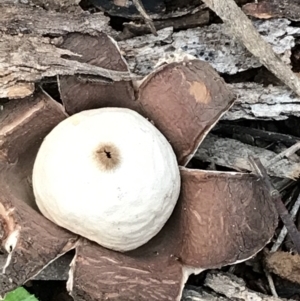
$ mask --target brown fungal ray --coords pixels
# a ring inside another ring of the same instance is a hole
[[[0,161],[10,166],[10,170],[15,171],[10,173],[14,179],[18,174],[22,182],[27,183],[31,183],[31,171],[39,146],[44,138],[54,126],[67,117],[61,105],[56,102],[43,92],[39,91],[34,95],[23,99],[11,101],[5,104],[0,116]],[[22,190],[20,196],[24,194],[26,189],[26,201],[31,203],[29,205],[34,207],[35,203],[31,186],[22,184],[15,187],[15,191]]]
[[[233,104],[235,97],[233,93],[227,87],[224,81],[208,63],[196,59],[194,60],[185,60],[164,65],[153,72],[143,81],[139,89],[139,102],[143,110],[143,115],[153,121],[155,125],[166,137],[170,142],[177,156],[178,161],[180,165],[186,165],[189,161],[208,132],[221,117]]]
[[[85,110],[103,107],[127,107],[134,110],[137,106],[134,95],[133,85],[131,81],[123,81],[109,82],[105,81],[100,78],[92,78],[82,75],[78,76],[59,76],[59,86],[61,98],[66,110],[69,114],[73,114]],[[66,36],[63,43],[60,47],[70,50],[80,56],[72,57],[72,59],[108,69],[116,71],[128,71],[128,67],[119,50],[115,41],[104,33],[99,34],[96,36],[91,36],[87,34],[72,33]]]
[[[0,196],[0,296],[13,289],[23,284],[41,271],[46,265],[71,249],[74,248],[77,236],[57,226],[38,213],[35,204],[31,184],[31,176],[34,159],[44,136],[56,125],[66,117],[62,107],[41,91],[34,95],[21,100],[13,100],[4,105],[0,118]]]
[[[219,267],[248,259],[253,256],[266,245],[273,235],[277,224],[277,214],[273,204],[256,176],[248,174],[211,172],[181,168],[182,190],[178,203],[171,217],[160,233],[146,244],[135,250],[124,253],[120,253],[108,250],[88,241],[80,244],[76,249],[76,256],[72,264],[68,287],[71,294],[77,301],[108,300],[118,301],[126,300],[135,301],[158,300],[163,301],[180,299],[184,283],[191,273],[199,273],[206,269]]]
[[[71,266],[71,270],[70,277],[68,281],[68,289],[75,300],[80,301],[108,300],[111,301],[147,301],[151,300],[168,301],[179,301],[186,278],[183,272],[181,264],[174,255],[174,251],[179,248],[180,241],[176,233],[178,231],[177,224],[176,211],[173,216],[167,223],[161,232],[146,244],[135,250],[125,253],[115,252],[101,247],[89,241],[85,241],[76,248],[76,256]]]
[[[274,205],[262,183],[255,175],[230,172],[218,172],[204,171],[181,168],[182,186],[178,210],[180,215],[179,220],[180,225],[178,234],[182,241],[181,250],[176,254],[184,265],[191,267],[216,268],[236,262],[245,260],[253,256],[267,244],[274,234],[278,220],[277,212]]]

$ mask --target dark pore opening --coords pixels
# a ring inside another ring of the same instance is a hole
[[[111,158],[111,153],[110,152],[105,150],[106,151],[104,151],[107,157],[107,158]]]
[[[120,164],[121,159],[120,156],[120,152],[118,148],[113,144],[108,142],[109,143],[103,143],[99,145],[95,152],[95,160],[96,160],[99,167],[101,169],[104,171],[108,171],[116,169]]]

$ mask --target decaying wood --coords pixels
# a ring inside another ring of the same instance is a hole
[[[180,30],[192,28],[208,24],[209,20],[209,10],[200,10],[195,13],[168,19],[160,20],[154,20],[153,22],[156,29],[160,30],[167,27],[173,27],[173,29],[177,31]],[[149,33],[151,32],[147,25],[141,24],[137,24],[133,22],[126,23],[126,21],[123,25],[124,27],[123,32],[115,39],[123,40],[142,35]]]
[[[0,97],[17,98],[21,98],[33,93],[29,86],[43,78],[60,75],[67,75],[82,74],[93,75],[108,81],[130,80],[132,76],[127,72],[122,72],[110,70],[86,63],[83,63],[65,58],[78,55],[67,50],[59,48],[52,44],[52,39],[46,38],[25,36],[15,36],[3,35],[0,39],[0,55],[1,59],[0,64]],[[28,85],[28,89],[20,89],[19,85]],[[28,94],[23,93],[28,91]]]
[[[300,142],[298,142],[296,143],[290,147],[286,149],[284,149],[269,161],[268,164],[269,166],[285,158],[294,160],[297,162],[299,158],[297,155],[294,154],[298,151],[299,151],[300,147]],[[300,248],[299,249],[300,251]]]
[[[253,169],[250,165],[248,159],[249,155],[252,155],[260,158],[260,159],[267,168],[268,175],[284,178],[295,179],[299,177],[300,173],[300,159],[296,162],[292,161],[291,159],[285,158],[273,163],[268,166],[269,162],[276,156],[275,152],[254,146],[248,145],[233,139],[216,137],[210,133],[203,142],[195,155],[195,158],[207,162],[213,163],[240,171],[253,171]]]
[[[256,3],[248,3],[244,5],[242,9],[248,15],[253,16],[257,18],[263,19],[267,19],[277,17],[285,18],[289,19],[293,21],[300,21],[300,4],[298,0],[290,0],[286,1],[278,0],[267,0],[269,1],[264,1]]]
[[[199,59],[207,61],[220,73],[235,74],[253,68],[261,67],[262,65],[257,58],[250,54],[248,50],[237,40],[232,38],[227,27],[223,24],[212,24],[212,25],[174,32],[172,28],[165,28],[159,31],[157,37],[150,34],[139,37],[132,38],[125,41],[120,41],[119,45],[129,65],[131,71],[140,75],[146,75],[153,70],[159,61],[166,58],[171,57],[181,52],[192,55]],[[271,44],[276,54],[280,55],[287,64],[290,63],[290,58],[291,48],[295,46],[295,40],[294,35],[300,34],[300,28],[290,27],[290,21],[283,19],[274,19],[263,21],[259,20],[252,23],[264,39]]]
[[[104,32],[111,35],[117,35],[108,24],[110,19],[100,12],[93,14],[83,11],[79,13],[73,13],[69,12],[66,18],[66,13],[52,11],[48,11],[39,7],[35,7],[16,5],[5,6],[0,4],[0,32],[9,35],[23,34],[46,35],[56,36],[63,35],[74,32],[87,33],[94,35],[101,32]]]
[[[206,277],[204,284],[215,292],[220,294],[226,297],[230,300],[250,301],[283,301],[288,299],[279,298],[266,295],[251,290],[246,287],[246,283],[242,279],[235,276],[229,273],[219,272],[209,272]],[[293,301],[290,298],[289,301]]]
[[[267,43],[259,34],[251,22],[233,0],[229,0],[225,1],[221,0],[203,0],[203,2],[209,6],[223,21],[225,25],[229,27],[233,37],[239,39],[243,44],[253,55],[257,57],[262,64],[266,67],[277,77],[296,93],[300,96],[300,79],[292,72],[291,68],[286,65],[273,50],[270,44]]]
[[[154,20],[160,20],[174,18],[194,13],[202,9],[206,6],[200,2],[192,0],[175,0],[171,1],[167,0],[143,0],[143,4],[148,15]],[[90,0],[91,3],[97,7],[102,11],[106,12],[108,15],[121,17],[132,20],[141,20],[142,18],[140,14],[134,5],[133,1],[120,1],[98,0]]]
[[[47,11],[43,9],[24,6],[0,6],[0,15],[3,16],[0,20],[0,59],[0,97],[17,98],[25,97],[33,93],[34,89],[34,83],[51,76],[64,75],[84,74],[96,76],[100,80],[109,82],[127,78],[130,79],[128,72],[120,72],[106,69],[86,63],[79,62],[69,58],[72,56],[80,56],[67,50],[59,48],[63,41],[62,35],[74,32],[87,33],[91,35],[98,36],[104,32],[114,35],[113,31],[108,25],[108,18],[101,13],[94,14],[90,14],[86,12],[76,13],[68,13],[68,19],[64,13],[51,11]],[[58,37],[52,39],[44,36],[49,36]]]
[[[160,31],[158,37],[149,35],[121,42],[120,45],[132,71],[144,75],[148,74],[165,55],[172,55],[178,51],[182,50],[186,53],[207,61],[219,72],[233,74],[247,69],[261,66],[257,59],[250,55],[246,49],[237,41],[233,41],[223,24],[215,24],[207,27],[191,29],[174,33],[172,28],[166,28]],[[65,74],[83,73],[99,76],[104,79],[109,78],[116,80],[111,74],[104,73],[94,66],[88,64],[84,66],[77,62],[68,60],[69,53],[59,48],[60,38],[55,39],[32,37],[26,34],[22,36],[10,36],[4,34],[1,38],[0,57],[5,57],[0,65],[0,72],[4,73],[0,86],[0,97],[7,97],[11,98],[22,97],[31,94],[34,88],[33,83],[44,77]],[[109,27],[105,23],[106,18],[101,14],[90,15],[86,13],[74,14],[66,21],[61,14],[37,9],[29,8],[30,14],[25,13],[27,9],[16,7],[2,7],[0,9],[5,18],[0,20],[1,28],[6,28],[5,33],[29,33],[39,35],[63,35],[73,31],[86,32],[97,34],[100,30],[109,31]],[[257,21],[256,26],[261,33],[265,32],[265,38],[270,42],[277,53],[283,55],[288,63],[290,54],[290,50],[294,45],[294,38],[290,33],[296,34],[300,30],[290,27],[288,20],[270,20],[265,22]],[[83,18],[87,18],[87,22],[83,23]]]
[[[257,129],[249,127],[244,126],[240,126],[236,124],[226,123],[221,123],[223,124],[218,124],[213,128],[212,133],[219,134],[224,134],[230,138],[236,139],[249,144],[253,144],[258,146],[259,141],[263,141],[267,143],[282,143],[287,146],[291,146],[300,141],[300,138],[295,136],[274,132],[268,131],[261,129]]]
[[[296,96],[291,90],[283,86],[274,86],[270,85],[266,87],[256,83],[248,83],[237,83],[229,85],[237,96],[237,99],[234,106],[223,117],[224,120],[250,119],[275,120],[282,120],[286,119],[290,116],[300,117],[300,97]]]
[[[79,5],[77,4],[79,4],[81,0],[29,0],[2,0],[1,3],[2,4],[22,5],[26,4],[28,7],[35,6],[43,7],[44,9],[51,10],[56,11],[54,10],[61,11],[71,12],[74,11],[80,11],[81,9]]]

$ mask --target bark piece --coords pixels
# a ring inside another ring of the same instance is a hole
[[[200,10],[203,6],[193,0],[184,1],[180,0],[175,1],[155,0],[144,0],[140,2],[144,5],[147,14],[153,19],[166,19],[173,18],[190,14],[194,13]],[[142,18],[140,14],[136,8],[133,1],[127,1],[121,0],[117,1],[103,0],[91,0],[92,3],[102,11],[104,11],[110,15],[115,16],[121,17],[134,20],[141,20]]]
[[[245,14],[261,19],[278,18],[286,18],[293,21],[300,21],[300,5],[298,0],[291,0],[287,1],[277,0],[267,0],[269,1],[264,1],[257,3],[249,3],[245,4],[242,8]]]
[[[229,28],[233,37],[240,40],[243,44],[253,55],[257,57],[262,64],[299,96],[300,96],[300,79],[293,72],[290,67],[285,64],[273,50],[270,44],[265,41],[260,35],[251,22],[243,12],[233,0],[228,0],[225,2],[222,0],[203,0],[203,2],[217,14]]]
[[[67,12],[82,11],[82,10],[78,4],[80,3],[80,0],[27,0],[1,0],[1,4],[7,4],[26,7],[31,7],[33,6],[42,7],[46,10],[58,11],[63,12],[61,11]]]
[[[62,100],[67,112],[73,114],[84,110],[105,107],[127,107],[131,109],[137,109],[137,104],[134,95],[133,85],[131,81],[115,81],[108,82],[90,78],[70,76],[61,76],[59,79],[59,87]],[[85,63],[111,70],[123,72],[128,72],[127,64],[123,58],[115,41],[104,33],[99,34],[97,37],[75,33],[67,35],[61,47],[80,55],[80,57],[70,57],[78,62]]]
[[[14,86],[22,84],[31,84],[39,81],[43,78],[59,75],[63,75],[86,74],[95,76],[107,81],[112,80],[116,81],[125,80],[131,80],[131,75],[127,72],[121,72],[109,70],[86,63],[82,63],[72,60],[66,58],[75,54],[70,51],[59,48],[52,44],[54,41],[49,38],[34,37],[25,35],[21,36],[9,36],[4,34],[0,36],[0,55],[1,59],[0,66],[0,97],[7,97],[11,95],[21,98],[28,94],[21,89],[19,90]]]
[[[32,83],[16,83],[16,84],[12,86],[5,89],[3,90],[5,91],[0,91],[1,95],[0,98],[4,98],[15,99],[22,97],[26,97],[34,93],[35,89],[35,85]]]
[[[173,56],[178,52],[184,51],[184,53],[192,55],[199,59],[206,61],[215,69],[220,73],[235,74],[253,68],[257,68],[262,66],[258,59],[251,54],[238,40],[232,38],[228,31],[228,27],[223,24],[212,24],[212,25],[173,32],[173,28],[164,28],[158,32],[158,38],[150,34],[118,42],[131,71],[140,75],[147,75],[153,70],[160,59],[169,56]],[[253,21],[253,24],[260,34],[262,38],[270,44],[275,52],[288,64],[290,63],[291,48],[295,47],[295,38],[300,32],[299,28],[290,26],[290,21],[286,19],[273,19],[264,21],[259,20]]]
[[[178,211],[180,212],[180,223],[178,235],[182,241],[180,254],[176,254],[184,264],[189,267],[215,268],[248,259],[263,248],[266,243],[272,238],[278,222],[277,213],[273,203],[264,188],[263,184],[254,175],[230,172],[211,172],[181,168],[182,187]]]
[[[140,14],[133,1],[130,2],[122,0],[118,1],[100,0],[90,0],[94,5],[103,11],[104,11],[110,15],[115,16],[132,19],[142,19]],[[153,14],[154,13],[163,13],[166,8],[165,4],[163,0],[148,0],[146,1],[141,1],[147,13]]]
[[[228,123],[224,124],[225,123],[221,123],[216,125],[212,131],[212,133],[221,134],[240,141],[246,143],[257,145],[262,142],[273,143],[282,143],[286,146],[291,146],[295,144],[300,141],[300,138],[295,136],[271,131],[267,131],[262,129],[258,129],[244,126],[240,126],[233,123],[232,124]]]
[[[259,157],[262,162],[265,166],[269,175],[281,178],[288,178],[294,180],[298,178],[300,174],[300,160],[296,161],[288,158],[283,158],[270,164],[272,159],[277,155],[276,153],[262,148],[245,144],[234,139],[226,138],[219,138],[211,134],[205,139],[195,154],[195,158],[203,161],[213,163],[240,171],[253,171],[248,159],[250,155]]]
[[[73,12],[63,13],[59,11],[47,10],[37,7],[16,5],[0,6],[0,13],[1,17],[0,22],[0,32],[9,35],[23,34],[40,35],[49,35],[58,36],[74,32],[87,33],[95,35],[98,33],[104,32],[108,34],[115,34],[111,27],[108,24],[110,19],[100,12],[100,13],[91,14],[83,11],[78,13]]]
[[[234,106],[229,111],[225,113],[222,119],[227,120],[249,119],[274,120],[284,120],[292,116],[300,117],[300,97],[299,97],[289,89],[283,86],[265,86],[255,83],[241,83],[229,84],[229,86],[237,96]]]
[[[140,86],[138,100],[142,107],[144,116],[153,121],[155,125],[166,137],[170,142],[174,150],[180,165],[186,165],[191,158],[201,142],[209,131],[227,110],[232,106],[234,99],[234,95],[226,86],[224,81],[213,69],[209,64],[199,60],[187,60],[181,62],[168,64],[159,68],[145,79]]]
[[[245,118],[245,119],[278,120],[284,120],[292,116],[300,117],[300,112],[299,97],[295,96],[290,89],[280,86],[279,87],[271,86],[265,87],[261,85],[253,83],[238,83],[231,86],[238,96],[235,106],[223,116],[223,119],[228,120],[235,120]]]
[[[273,273],[274,273],[282,278],[298,284],[300,284],[300,255],[298,254],[292,254],[287,252],[283,252],[279,251],[280,252],[276,252],[268,254],[265,260],[266,261],[266,265],[269,271]]]
[[[209,272],[205,280],[205,285],[213,290],[218,293],[226,297],[230,300],[237,300],[246,301],[250,300],[255,301],[282,301],[287,299],[269,296],[254,291],[247,288],[245,283],[243,279],[239,278],[234,275],[229,273],[219,272]],[[293,301],[292,298],[288,300]]]
[[[159,20],[153,21],[156,31],[168,27],[172,27],[175,31],[185,29],[192,28],[205,25],[209,22],[209,10],[200,10],[200,11],[187,15],[163,20]],[[124,28],[123,30],[123,34],[120,34],[118,38],[123,40],[124,39],[133,38],[131,37],[143,35],[147,33],[151,33],[147,25],[139,24],[133,22],[128,23],[123,23]]]
[[[225,26],[221,24],[215,24],[207,27],[191,29],[174,33],[171,28],[163,29],[155,40],[152,35],[127,40],[120,44],[128,62],[131,70],[142,75],[148,75],[154,68],[158,61],[166,55],[172,54],[182,50],[203,60],[207,60],[218,72],[233,74],[251,68],[260,67],[261,63],[254,57],[239,43],[233,40],[228,34]],[[118,80],[126,78],[131,81],[129,74],[119,74],[108,72],[90,64],[81,64],[76,61],[67,60],[69,56],[76,55],[59,48],[61,38],[56,39],[33,37],[31,35],[17,36],[4,35],[0,36],[0,56],[3,60],[0,64],[0,97],[19,98],[27,96],[33,91],[33,84],[48,76],[82,74],[86,74],[97,77],[98,80]],[[97,34],[105,22],[101,14],[86,15],[86,12],[81,15],[72,14],[67,23],[63,18],[63,14],[57,14],[28,8],[33,15],[29,21],[25,9],[17,8],[5,9],[0,7],[5,17],[1,27],[16,33],[32,32],[32,34],[48,36],[60,34],[66,34],[73,31]],[[289,26],[289,20],[275,20],[254,22],[262,35],[273,47],[276,53],[284,56],[286,61],[289,62],[290,50],[295,44],[293,35],[298,34],[300,30]],[[104,25],[105,33],[109,29]],[[14,23],[14,17],[19,21]]]
[[[39,273],[47,264],[75,247],[77,236],[62,229],[46,219],[34,209],[34,199],[30,182],[33,163],[37,150],[45,135],[59,122],[66,117],[60,105],[56,103],[45,94],[40,92],[34,96],[10,102],[5,105],[0,118],[1,127],[0,132],[1,153],[0,166],[0,178],[1,182],[0,197],[0,246],[1,250],[0,295],[5,293],[21,285]]]

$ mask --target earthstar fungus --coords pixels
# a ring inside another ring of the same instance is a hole
[[[1,168],[0,207],[0,240],[4,265],[0,274],[0,295],[34,277],[49,263],[73,248],[77,251],[70,267],[70,275],[67,286],[75,300],[162,300],[180,300],[183,287],[188,276],[206,269],[219,267],[248,259],[257,253],[271,238],[277,223],[277,213],[263,186],[255,175],[242,173],[207,171],[187,168],[186,165],[211,128],[233,104],[234,96],[217,73],[207,63],[194,59],[187,59],[183,61],[162,65],[147,76],[135,92],[131,83],[82,82],[79,78],[61,77],[59,84],[63,106],[55,102],[46,92],[38,89],[33,96],[20,100],[14,100],[7,103],[0,118],[0,164]],[[176,155],[181,177],[181,190],[175,209],[163,228],[148,242],[133,250],[122,253],[105,248],[94,242],[76,235],[56,225],[36,211],[31,180],[34,161],[39,148],[45,136],[69,115],[89,109],[105,107],[130,108],[151,121],[170,143]],[[105,63],[107,68],[116,69],[111,63],[119,61],[123,69],[128,68],[115,43],[107,37],[88,37],[75,34],[67,37],[65,46],[82,55],[81,60],[90,61],[91,51],[98,53],[92,61],[97,65]],[[109,47],[115,48],[113,58],[108,59],[101,47],[108,47],[101,39],[112,41]],[[107,89],[115,89],[112,103],[106,93]],[[118,97],[118,84],[127,91]],[[80,43],[80,38],[86,38],[87,43]]]
[[[119,251],[128,251],[139,247],[147,242],[159,232],[172,214],[180,192],[180,175],[176,157],[169,143],[153,124],[136,112],[125,108],[103,108],[79,112],[58,124],[45,138],[38,152],[33,169],[33,188],[36,202],[43,215],[57,224],[71,231],[98,243],[107,248]]]

